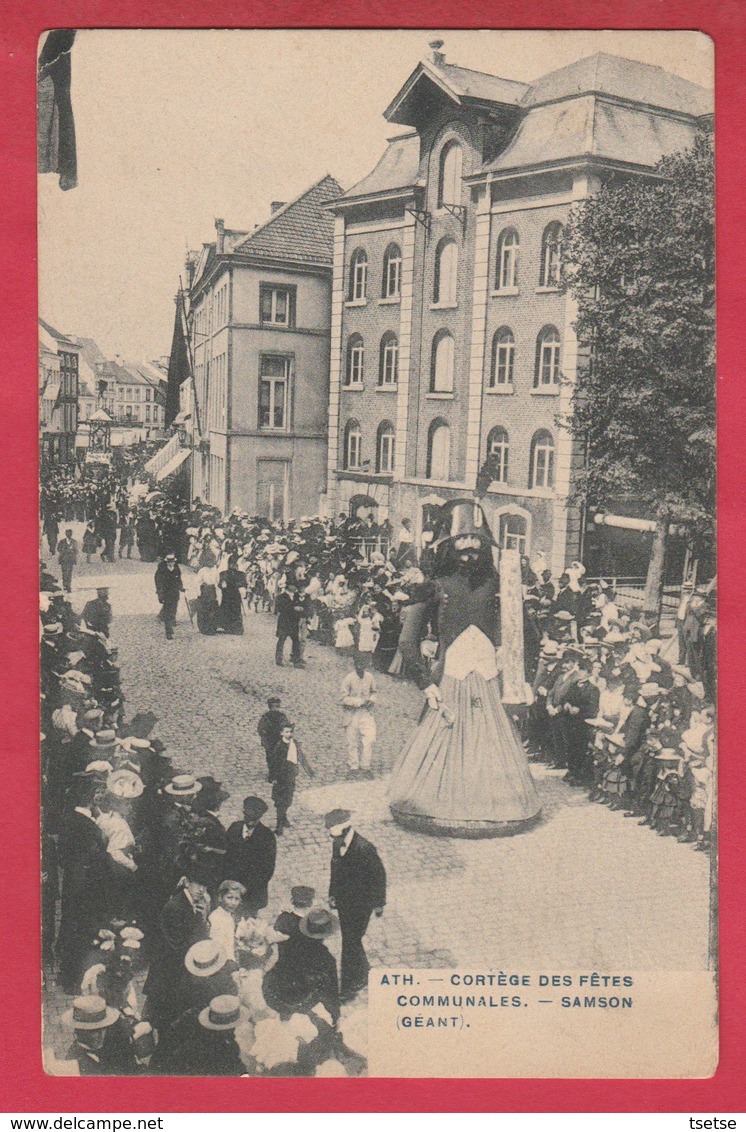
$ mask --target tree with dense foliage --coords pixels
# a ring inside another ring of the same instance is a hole
[[[581,362],[574,391],[572,416],[567,422],[587,458],[577,484],[577,494],[595,511],[618,506],[626,499],[642,505],[657,519],[645,596],[645,613],[656,617],[662,591],[667,536],[671,523],[685,524],[692,544],[701,546],[713,537],[715,506],[715,294],[714,169],[712,135],[703,128],[688,151],[662,159],[650,177],[613,175],[595,195],[574,208],[562,243],[563,283],[577,303],[576,329]]]

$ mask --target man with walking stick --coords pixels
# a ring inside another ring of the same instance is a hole
[[[166,553],[164,560],[159,563],[155,573],[155,586],[158,598],[162,608],[162,618],[164,622],[166,639],[172,641],[179,599],[184,590],[180,569],[174,552]]]

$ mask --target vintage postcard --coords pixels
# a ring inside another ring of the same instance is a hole
[[[686,31],[58,30],[41,36],[38,67],[41,767],[43,1062],[49,1076],[706,1078],[718,1067],[715,425],[714,57],[709,37]]]

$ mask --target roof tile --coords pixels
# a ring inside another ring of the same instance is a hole
[[[332,176],[327,175],[295,199],[276,211],[268,220],[235,246],[235,253],[274,259],[286,260],[290,262],[332,264],[334,220],[332,216],[322,208],[327,201],[342,194],[341,186]]]

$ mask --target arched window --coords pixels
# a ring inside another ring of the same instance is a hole
[[[367,294],[367,283],[368,261],[367,255],[363,248],[359,248],[353,254],[350,262],[349,285],[349,301],[360,301],[365,299]]]
[[[383,265],[382,298],[399,298],[401,289],[401,278],[402,256],[400,247],[395,244],[390,244],[385,251]]]
[[[446,330],[440,330],[433,340],[431,359],[431,379],[430,388],[431,392],[449,393],[453,391],[455,346],[453,336]]]
[[[509,439],[507,431],[502,427],[493,427],[487,438],[487,458],[493,473],[493,482],[498,482],[504,484],[508,483]]]
[[[531,450],[529,474],[529,488],[552,488],[554,484],[554,459],[555,451],[553,438],[550,432],[546,430],[540,430],[534,436],[531,443]]]
[[[558,222],[553,222],[546,227],[543,234],[542,242],[539,285],[543,287],[558,287],[560,280],[561,258],[561,250],[563,234],[563,226]]]
[[[379,372],[379,386],[395,386],[398,381],[398,341],[396,335],[391,331],[382,336],[380,347]]]
[[[503,231],[500,235],[498,242],[498,248],[495,283],[496,290],[515,289],[518,285],[519,237],[515,229],[510,228]]]
[[[352,334],[348,340],[345,376],[345,385],[349,386],[362,384],[364,375],[364,344],[362,336],[358,334]]]
[[[439,419],[435,419],[430,426],[428,434],[427,469],[427,478],[443,482],[450,479],[450,429],[447,423]]]
[[[545,388],[557,385],[559,381],[560,371],[560,336],[556,327],[547,324],[540,332],[537,338],[536,359],[534,382],[534,388]]]
[[[527,540],[527,521],[523,516],[508,512],[502,512],[499,519],[499,532],[498,539],[500,547],[504,549],[517,549],[521,555],[526,554]]]
[[[360,468],[362,463],[361,454],[361,448],[362,440],[359,422],[355,420],[349,420],[344,431],[344,443],[343,464],[344,468],[352,470]]]
[[[376,459],[376,472],[381,474],[392,473],[394,468],[395,434],[393,426],[390,421],[383,421],[379,426],[377,432]]]
[[[450,141],[443,149],[440,156],[438,190],[438,208],[442,208],[447,205],[460,205],[462,196],[462,167],[463,155],[461,145],[456,141]]]
[[[515,349],[514,335],[508,326],[502,326],[494,333],[492,344],[492,353],[489,386],[491,388],[512,386],[513,380]]]
[[[447,238],[439,243],[436,250],[435,259],[433,301],[443,305],[457,304],[458,268],[458,245],[454,240]]]

